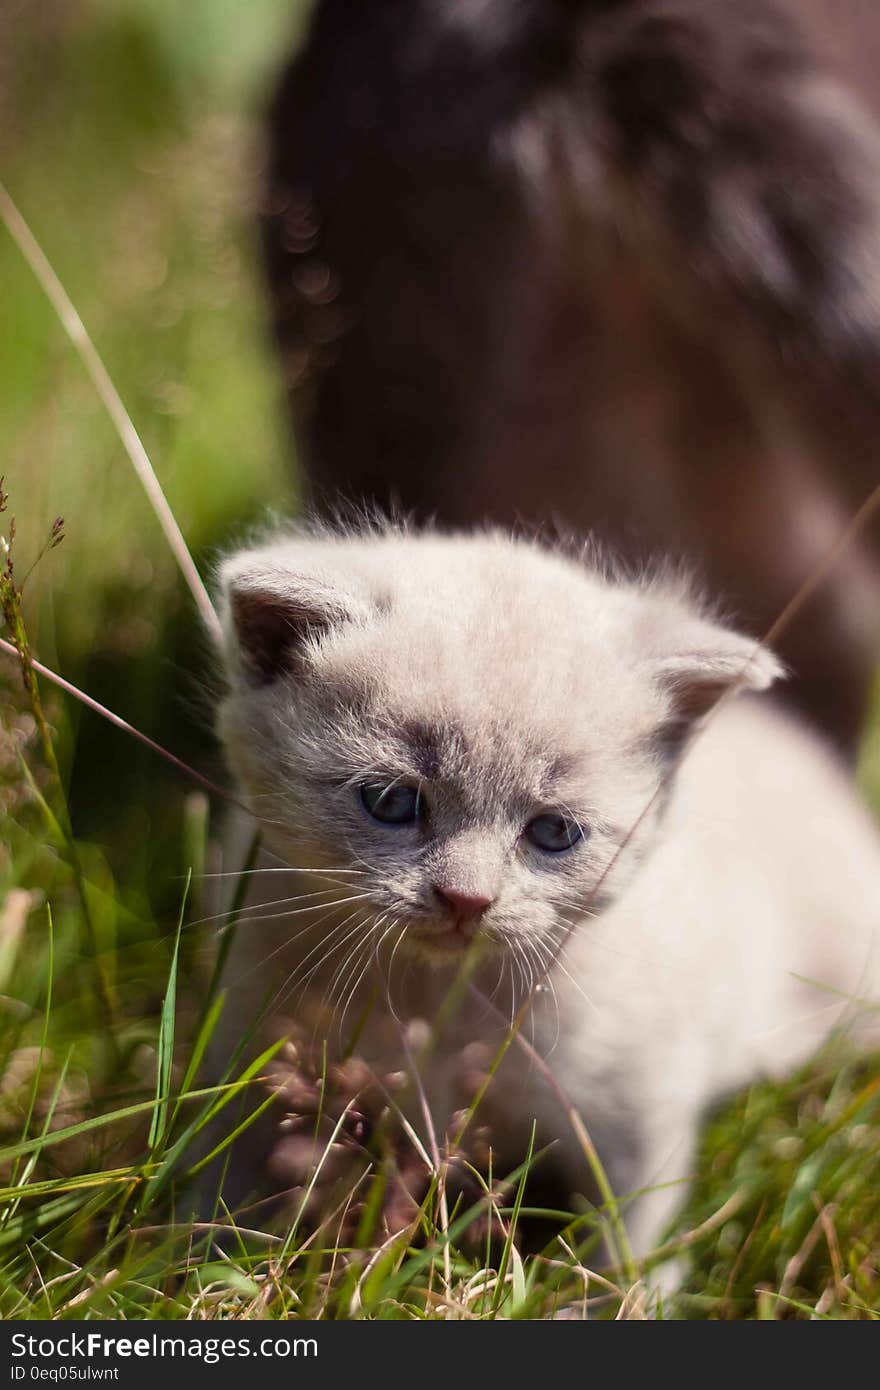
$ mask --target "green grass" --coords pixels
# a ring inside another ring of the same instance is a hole
[[[640,1315],[639,1289],[613,1269],[595,1280],[596,1228],[609,1213],[573,1215],[565,1238],[528,1254],[518,1236],[530,1221],[523,1167],[489,1198],[475,1179],[445,1220],[435,1183],[405,1229],[388,1239],[380,1232],[390,1164],[402,1162],[398,1139],[383,1138],[349,1208],[349,1192],[313,1172],[282,1231],[269,1237],[244,1226],[220,1247],[178,1219],[193,1169],[266,1104],[259,1076],[271,1059],[233,1059],[218,1088],[209,1086],[203,1058],[224,1006],[217,938],[192,924],[205,915],[203,869],[214,858],[223,813],[151,753],[43,685],[42,693],[65,794],[51,771],[16,664],[0,655],[0,1315],[7,1317],[374,1317],[536,1317],[589,1298],[591,1316]],[[296,507],[274,363],[266,341],[253,236],[255,110],[293,9],[287,0],[257,0],[243,9],[217,0],[80,0],[60,6],[46,29],[19,16],[0,73],[0,172],[78,306],[141,433],[200,566],[268,507]],[[5,333],[0,334],[0,467],[20,526],[15,548],[21,576],[58,514],[65,516],[65,542],[44,557],[25,586],[24,621],[39,657],[215,779],[223,778],[210,730],[211,665],[185,590],[110,424],[32,276],[0,230]],[[880,1315],[880,1107],[877,1068],[830,1056],[783,1085],[763,1085],[724,1109],[706,1129],[695,1192],[673,1235],[689,1263],[682,1296],[667,1315],[724,1318],[868,1318]],[[879,786],[880,752],[869,743],[865,785]],[[342,1145],[348,1118],[340,1108],[326,1118]]]

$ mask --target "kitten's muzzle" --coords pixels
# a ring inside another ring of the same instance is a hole
[[[434,884],[432,888],[432,896],[435,904],[441,910],[430,924],[419,923],[414,930],[415,935],[423,945],[443,955],[465,951],[470,948],[479,933],[481,921],[486,910],[493,905],[494,898]]]
[[[492,906],[493,899],[483,895],[468,893],[452,888],[433,885],[434,896],[459,927],[470,926],[478,923],[488,908]]]

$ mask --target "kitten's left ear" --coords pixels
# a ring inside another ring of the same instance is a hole
[[[785,668],[774,654],[753,638],[736,633],[715,622],[696,616],[686,616],[671,624],[663,631],[656,633],[649,663],[655,678],[671,695],[675,717],[689,724],[703,715],[728,691],[742,690],[763,691],[785,674]]]
[[[316,639],[340,626],[368,619],[371,609],[360,595],[321,573],[310,573],[292,565],[261,562],[262,557],[245,554],[228,559],[220,573],[227,654],[233,669],[237,668],[251,686],[262,687],[290,672]]]

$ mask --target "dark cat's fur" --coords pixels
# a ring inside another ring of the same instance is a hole
[[[697,560],[754,631],[765,630],[812,571],[877,478],[876,442],[880,435],[880,133],[869,108],[880,30],[872,2],[818,0],[586,0],[321,0],[306,50],[283,79],[271,116],[272,142],[264,229],[276,324],[308,472],[317,501],[364,497],[457,525],[527,520],[597,529],[627,553],[670,548]],[[784,638],[794,698],[841,741],[853,746],[877,649],[880,571],[871,537],[851,547]]]

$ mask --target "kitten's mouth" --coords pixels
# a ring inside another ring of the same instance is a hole
[[[411,943],[436,959],[449,960],[466,954],[480,934],[479,926],[473,923],[458,922],[433,928],[423,924],[413,925],[408,933]]]

